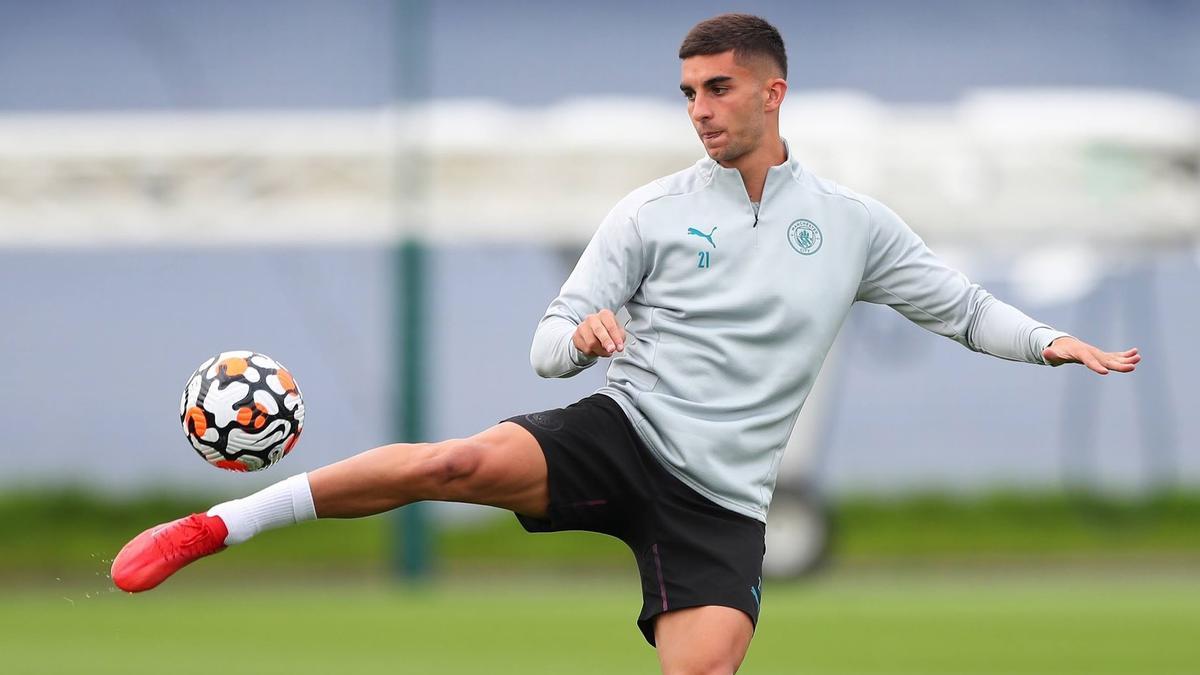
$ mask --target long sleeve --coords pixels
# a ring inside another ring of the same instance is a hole
[[[644,277],[644,251],[636,220],[638,208],[647,200],[637,191],[618,204],[603,221],[557,296],[551,303],[536,329],[531,348],[530,361],[537,374],[543,377],[570,377],[593,365],[597,358],[583,355],[573,344],[572,335],[584,317],[606,308],[615,312],[631,298]]]
[[[856,299],[879,304],[886,304],[925,329],[952,339],[972,350],[1005,359],[1044,365],[1042,352],[1053,340],[1067,335],[1032,319],[1013,307],[1000,301],[935,256],[924,243],[894,212],[875,200],[864,198],[863,202],[870,214],[871,235],[867,260]]]

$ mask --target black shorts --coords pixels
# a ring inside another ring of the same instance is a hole
[[[541,445],[548,467],[549,508],[546,520],[517,515],[522,525],[529,532],[585,530],[616,536],[630,546],[636,558],[642,582],[643,606],[637,623],[649,643],[654,646],[654,618],[665,611],[705,605],[726,606],[744,611],[756,626],[761,598],[761,572],[765,546],[764,523],[718,506],[674,477],[648,451],[619,405],[609,397],[598,393],[567,407],[507,419],[529,431]]]

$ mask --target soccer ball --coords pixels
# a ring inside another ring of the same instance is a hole
[[[261,470],[277,462],[293,449],[303,428],[304,408],[301,393],[293,377],[283,365],[264,355],[249,351],[227,351],[206,360],[187,381],[180,405],[181,424],[191,445],[206,461],[220,468],[240,472]]]

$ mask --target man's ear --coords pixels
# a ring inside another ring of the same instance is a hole
[[[766,87],[765,112],[774,112],[778,110],[782,103],[787,91],[787,84],[785,80],[781,78],[773,78],[767,82]]]

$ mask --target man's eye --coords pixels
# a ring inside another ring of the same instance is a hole
[[[684,92],[683,94],[685,98],[689,101],[693,101],[695,97],[695,96],[694,92]]]
[[[711,90],[714,95],[722,95],[728,91],[728,87],[713,87]]]

